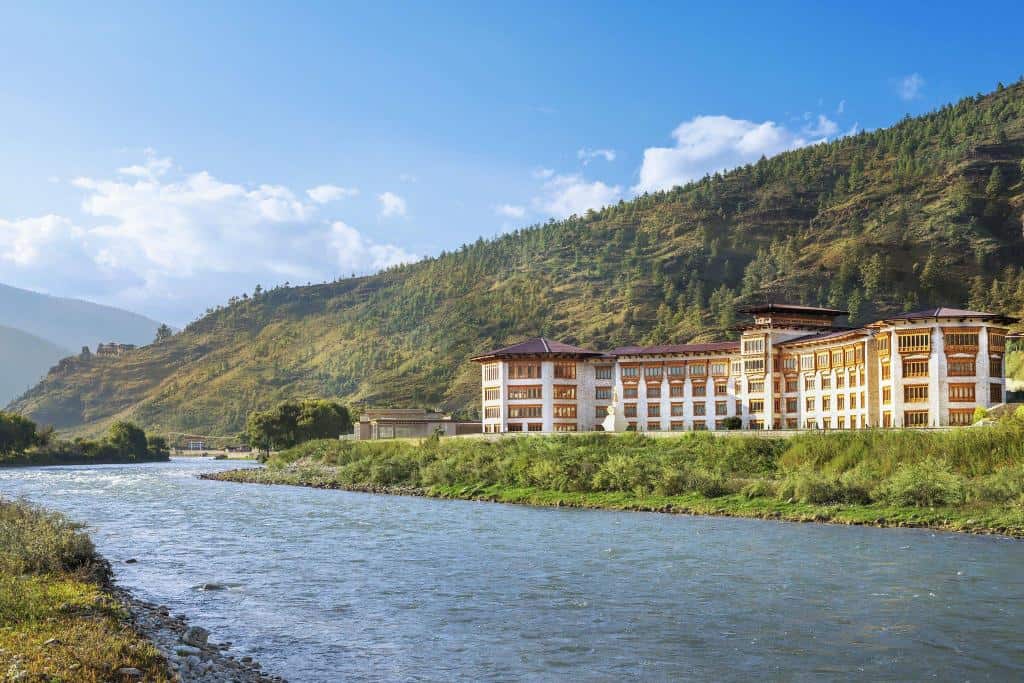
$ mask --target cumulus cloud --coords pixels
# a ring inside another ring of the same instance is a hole
[[[179,324],[190,319],[196,311],[251,288],[256,283],[323,281],[351,272],[367,272],[416,258],[396,245],[375,240],[344,223],[324,221],[319,214],[320,200],[338,193],[320,186],[300,196],[286,186],[270,184],[249,185],[224,181],[205,171],[176,174],[170,161],[151,156],[142,163],[122,169],[112,178],[79,177],[72,184],[83,192],[81,219],[52,215],[16,220],[0,220],[0,259],[7,282],[137,308]]]
[[[593,159],[602,158],[609,162],[615,161],[616,153],[614,150],[605,148],[599,149],[580,148],[577,153],[578,159],[585,165],[589,164]]]
[[[381,217],[405,216],[407,213],[407,207],[406,200],[397,194],[388,191],[377,196],[381,206],[380,213]]]
[[[512,218],[521,218],[525,216],[526,210],[523,206],[507,204],[502,204],[495,207],[495,212],[497,215]]]
[[[353,197],[359,195],[359,190],[355,188],[349,188],[328,184],[324,184],[308,189],[306,193],[308,197],[318,204],[325,204],[348,197]]]
[[[707,174],[740,166],[757,160],[763,155],[768,156],[821,141],[836,130],[836,124],[823,116],[800,132],[795,132],[772,121],[756,122],[719,115],[715,116],[698,116],[679,125],[672,134],[676,144],[672,147],[652,147],[645,150],[638,183],[632,189],[639,193],[666,189],[698,179]]]
[[[610,186],[600,181],[589,181],[579,174],[552,174],[544,183],[541,195],[533,201],[540,212],[557,217],[562,218],[575,214],[583,214],[589,209],[597,209],[618,201],[622,195],[622,188],[618,185]]]
[[[805,134],[816,138],[829,137],[833,136],[839,131],[839,125],[822,114],[818,114],[816,120],[804,126],[802,130]]]
[[[909,101],[920,98],[925,81],[921,75],[916,72],[903,77],[897,81],[897,92],[900,98],[906,101]]]

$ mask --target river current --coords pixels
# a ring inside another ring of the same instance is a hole
[[[113,563],[119,584],[210,629],[216,641],[230,640],[237,655],[252,654],[270,671],[296,681],[381,680],[894,680],[1018,680],[1024,677],[1024,543],[1005,539],[910,530],[813,525],[721,518],[540,508],[198,480],[197,474],[241,465],[220,461],[181,459],[157,465],[0,469],[0,495],[28,499],[87,522],[98,548]],[[199,590],[206,583],[222,584],[227,590]]]

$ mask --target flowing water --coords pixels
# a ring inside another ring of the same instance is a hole
[[[201,481],[196,473],[240,466],[236,463],[184,459],[165,464],[0,470],[0,496],[21,496],[89,522],[98,547],[114,565],[118,580],[140,597],[168,605],[260,661],[266,669],[295,681],[378,680],[648,680],[853,679],[1018,680],[1024,677],[1024,542],[941,533],[636,513],[566,510]],[[227,590],[198,590],[203,583],[221,583]]]

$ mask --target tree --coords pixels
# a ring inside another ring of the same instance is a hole
[[[875,253],[860,265],[860,271],[861,277],[864,287],[866,296],[869,300],[873,300],[878,293],[881,286],[883,273],[883,266],[881,254]]]
[[[35,443],[36,439],[36,424],[30,420],[20,415],[14,413],[0,412],[0,454],[6,454],[19,453]]]
[[[848,319],[849,323],[854,324],[859,320],[863,303],[863,297],[859,288],[854,288],[850,294],[847,300]]]
[[[144,431],[132,423],[125,421],[117,421],[110,426],[105,441],[121,455],[136,458],[143,458],[147,455],[148,449],[147,437]]]
[[[1001,170],[999,166],[992,167],[993,168],[985,189],[986,195],[989,199],[996,199],[1000,197],[1004,191],[1004,184]]]
[[[253,411],[247,418],[246,434],[251,445],[265,452],[276,449],[286,449],[309,440],[325,438],[335,438],[352,430],[352,421],[348,409],[338,401],[322,399],[307,399],[299,401],[285,401],[266,411]]]
[[[155,341],[157,343],[165,340],[169,338],[173,335],[173,332],[169,326],[165,324],[161,324],[156,330]]]

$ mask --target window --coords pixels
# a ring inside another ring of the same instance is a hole
[[[698,364],[689,365],[689,372],[691,377],[705,377],[707,374],[707,365],[702,363]]]
[[[554,426],[554,432],[577,432],[577,425],[574,423],[555,423]]]
[[[947,348],[952,347],[958,347],[977,348],[979,335],[974,331],[969,332],[951,331],[947,331],[944,338],[944,343]]]
[[[636,404],[626,404],[624,407],[624,417],[631,417],[635,418],[637,415],[637,408]]]
[[[798,402],[797,398],[787,398],[785,404],[787,413],[796,413],[798,410]]]
[[[831,418],[829,417],[824,417],[823,419],[822,417],[822,422],[823,428],[827,430],[832,428],[831,427]]]
[[[560,362],[554,364],[554,377],[560,379],[576,379],[576,363],[564,363]]]
[[[659,422],[650,421],[652,422],[647,422],[647,431],[660,431],[661,427]]]
[[[484,382],[489,382],[498,381],[499,377],[499,364],[488,364],[483,367]]]
[[[954,377],[971,376],[975,376],[976,372],[975,359],[958,359],[950,359],[947,367],[948,375]]]
[[[994,404],[1003,403],[1003,396],[1002,385],[998,384],[990,384],[990,402]]]
[[[532,363],[513,363],[509,365],[509,375],[511,379],[536,379],[541,377],[541,369],[540,364]]]
[[[553,406],[553,415],[555,419],[577,418],[577,405],[561,404],[557,404]]]
[[[595,366],[595,375],[596,379],[603,380],[609,380],[613,379],[613,366],[607,365]]]
[[[612,397],[612,389],[609,387],[595,387],[595,400],[610,400]]]
[[[887,380],[891,379],[891,364],[888,362],[883,362],[881,365],[881,380]]]
[[[670,397],[677,398],[684,396],[684,385],[678,384],[674,384],[670,386]]]
[[[858,406],[857,394],[850,394],[849,401],[851,410],[856,410]]]
[[[685,375],[685,365],[668,365],[667,368],[667,373],[671,379],[682,379]]]
[[[731,370],[732,374],[740,374],[742,371],[743,364],[741,360],[736,360],[731,362]]]
[[[799,391],[798,386],[798,379],[786,379],[785,384],[785,393],[794,393]]]
[[[662,367],[660,365],[656,366],[644,366],[644,374],[645,378],[658,378],[660,379],[663,373]]]
[[[850,385],[851,387],[855,387],[859,385],[858,377],[858,373],[855,372],[850,375]]]
[[[801,366],[800,364],[801,370],[807,371],[815,369],[814,360],[814,356],[810,354],[806,354],[801,356],[800,360]]]
[[[557,400],[576,400],[576,387],[571,385],[555,385],[553,388],[553,398]]]
[[[639,375],[639,368],[636,366],[623,366],[620,371],[623,378],[637,378]]]
[[[751,414],[761,413],[764,412],[764,399],[751,399],[748,404],[748,413]]]
[[[788,356],[783,358],[783,369],[786,371],[796,371],[798,359],[792,356]]]
[[[685,407],[683,403],[672,403],[670,408],[672,417],[679,417],[684,416],[685,412]]]
[[[994,355],[990,359],[990,377],[995,378],[1002,378],[1003,374],[1003,360],[1002,356]]]
[[[845,429],[846,426],[845,417],[841,416],[837,418],[837,428],[840,429]]]
[[[822,396],[822,402],[821,407],[822,411],[827,411],[831,410],[831,396]]]
[[[832,389],[832,378],[830,374],[825,374],[821,376],[821,390]]]
[[[746,372],[763,372],[765,369],[765,360],[762,358],[756,358],[754,359],[746,359],[744,362],[744,368]]]
[[[828,368],[830,356],[829,352],[822,352],[817,354],[817,368],[822,369]]]
[[[805,376],[805,390],[814,390],[816,387],[816,378],[813,376]]]
[[[703,420],[699,421],[694,421],[693,426],[694,431],[707,431],[707,422]]]
[[[715,382],[715,396],[724,396],[728,395],[728,387],[727,383],[723,382]]]
[[[706,416],[706,405],[704,402],[700,402],[693,405],[693,414],[696,416]]]
[[[949,411],[950,415],[949,424],[952,426],[969,426],[973,424],[973,409],[952,409]]]
[[[844,361],[844,355],[842,350],[834,350],[831,355],[832,366],[837,368],[843,365]]]
[[[758,380],[756,381],[751,381],[749,384],[749,393],[764,393],[764,380]]]
[[[646,394],[647,398],[661,398],[661,385],[648,385],[646,389]]]
[[[484,389],[484,401],[495,401],[500,400],[500,388],[495,387]]]
[[[859,345],[855,347],[854,354],[856,364],[862,364],[864,361],[864,345]]]
[[[500,407],[496,406],[489,406],[484,408],[484,415],[485,419],[496,419],[500,418]]]
[[[528,432],[541,432],[543,428],[542,423],[528,423]]]
[[[887,333],[879,336],[875,338],[876,346],[877,350],[881,353],[888,354],[890,347],[890,337]]]
[[[743,405],[741,401],[737,399],[734,404],[735,415],[741,415],[743,412]]]
[[[930,351],[930,332],[924,331],[925,332],[901,333],[898,336],[898,349],[900,353],[923,351]]]
[[[672,421],[670,424],[671,431],[685,431],[685,423],[681,421]]]
[[[638,389],[634,385],[629,387],[624,387],[623,392],[624,398],[629,399],[634,399],[638,398]]]
[[[955,402],[971,402],[975,401],[975,384],[949,384],[949,400]]]
[[[519,432],[523,431],[523,425],[520,423],[511,423],[507,425],[507,431],[512,432]]]
[[[929,418],[929,411],[904,411],[904,426],[915,428],[928,426]]]
[[[508,400],[540,399],[542,396],[542,390],[540,386],[534,385],[524,386],[512,386],[508,387]]]
[[[805,407],[806,411],[811,412],[816,411],[816,402],[814,397],[806,397]]]
[[[604,406],[595,406],[595,418],[602,419],[607,415],[607,408]]]
[[[844,361],[845,365],[853,365],[855,356],[854,348],[852,347],[844,349]]]
[[[693,384],[692,388],[693,396],[696,397],[705,397],[707,388],[705,382],[703,382]]]
[[[649,404],[647,408],[647,417],[660,417],[660,404]]]
[[[724,416],[728,414],[728,401],[716,401],[715,406],[715,414],[719,416]]]
[[[515,418],[540,418],[542,415],[542,410],[541,406],[529,406],[513,405],[508,407],[508,416],[510,419]]]
[[[724,376],[728,374],[729,370],[729,366],[728,362],[721,361],[723,362],[713,362],[710,367],[711,367],[711,374],[714,376]]]
[[[799,423],[797,418],[787,418],[785,421],[785,425],[786,429],[795,429],[799,427]]]
[[[763,338],[757,339],[747,339],[743,341],[743,353],[763,353],[765,348],[765,342]]]
[[[836,377],[836,388],[840,389],[845,387],[846,381],[845,383],[846,378],[844,374],[838,374]]]
[[[883,412],[882,417],[882,426],[886,428],[892,428],[892,412]]]
[[[818,427],[816,420],[812,418],[805,420],[805,429],[817,429]]]
[[[903,377],[927,377],[929,373],[928,369],[929,363],[925,360],[903,360]]]
[[[845,410],[845,395],[838,395],[836,399],[836,406],[837,410],[841,411]]]
[[[891,404],[891,387],[887,386],[882,388],[882,404]]]
[[[928,399],[928,385],[912,385],[904,387],[904,402],[909,403],[913,403],[926,402]]]

